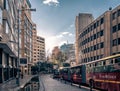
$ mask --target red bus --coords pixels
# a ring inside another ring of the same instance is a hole
[[[71,68],[71,82],[77,84],[79,84],[79,88],[82,83],[82,66],[80,65],[72,67]]]
[[[62,79],[66,81],[71,81],[71,74],[70,67],[62,67],[59,71]]]
[[[89,84],[91,78],[93,81],[93,87],[96,88],[107,91],[120,91],[120,54],[115,54],[117,55],[114,55],[107,57],[97,60],[93,61],[94,62],[89,62],[85,64],[86,68],[86,83]]]

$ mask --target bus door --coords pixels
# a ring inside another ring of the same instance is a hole
[[[84,65],[82,65],[81,70],[82,79],[82,83],[86,83],[86,66]]]

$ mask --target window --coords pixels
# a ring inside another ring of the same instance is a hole
[[[88,27],[88,32],[89,34],[90,30]]]
[[[96,49],[99,49],[99,44],[97,44],[96,47]]]
[[[97,38],[99,38],[100,34],[100,32],[97,32]]]
[[[118,45],[120,45],[120,38],[118,38]]]
[[[99,56],[97,54],[97,59],[99,59]]]
[[[113,41],[113,46],[116,46],[117,44],[117,40],[115,38]]]
[[[106,65],[106,63],[107,62],[103,61],[103,65]]]
[[[90,42],[90,38],[88,36],[88,42]]]
[[[120,16],[120,8],[117,13],[118,13],[118,16]]]
[[[91,57],[91,61],[93,61],[93,57]]]
[[[104,43],[102,43],[104,42],[100,43],[100,48],[103,48],[104,47]]]
[[[94,23],[94,30],[96,27],[96,23]]]
[[[94,50],[94,46],[91,46],[90,49],[92,52]]]
[[[88,46],[88,51],[89,53],[90,49]]]
[[[92,35],[90,38],[90,41],[92,41]]]
[[[96,39],[96,34],[94,34],[94,39]]]
[[[115,11],[112,15],[112,16],[113,21],[116,17],[116,13]]]
[[[96,50],[96,45],[94,45],[94,50]]]
[[[96,56],[94,56],[94,60],[96,60]]]
[[[103,58],[103,55],[100,55],[100,58]]]
[[[91,24],[90,30],[92,31],[92,26]]]
[[[97,21],[97,28],[99,25],[99,21]]]
[[[117,26],[116,25],[112,27],[112,31],[113,33],[117,31]]]
[[[104,33],[102,29],[100,32],[100,36],[103,36]]]
[[[101,24],[105,23],[104,22],[104,18],[101,18],[100,23]]]
[[[118,25],[118,30],[120,30],[120,22]]]

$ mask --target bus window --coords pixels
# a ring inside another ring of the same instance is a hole
[[[109,65],[110,64],[110,60],[106,60],[106,65]]]
[[[120,58],[116,58],[115,61],[115,63],[119,63],[120,62]]]
[[[103,61],[103,65],[106,65],[106,63],[107,62]]]
[[[113,64],[113,60],[110,60],[110,64]]]
[[[97,63],[95,63],[95,66],[97,66]]]
[[[98,66],[101,66],[102,64],[102,62],[98,62]]]

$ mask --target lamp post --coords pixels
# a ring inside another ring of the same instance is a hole
[[[19,29],[20,25],[19,27],[20,18],[19,20],[20,16],[19,18],[19,12],[22,11],[36,11],[36,9],[20,9],[22,10],[18,9],[17,11],[18,15],[17,23],[18,27],[18,52],[17,65],[18,69],[17,72],[16,83],[19,87],[20,83],[19,79],[20,77],[20,72],[19,68],[20,56],[20,44],[19,46],[20,42],[19,40],[20,36],[20,27]]]

